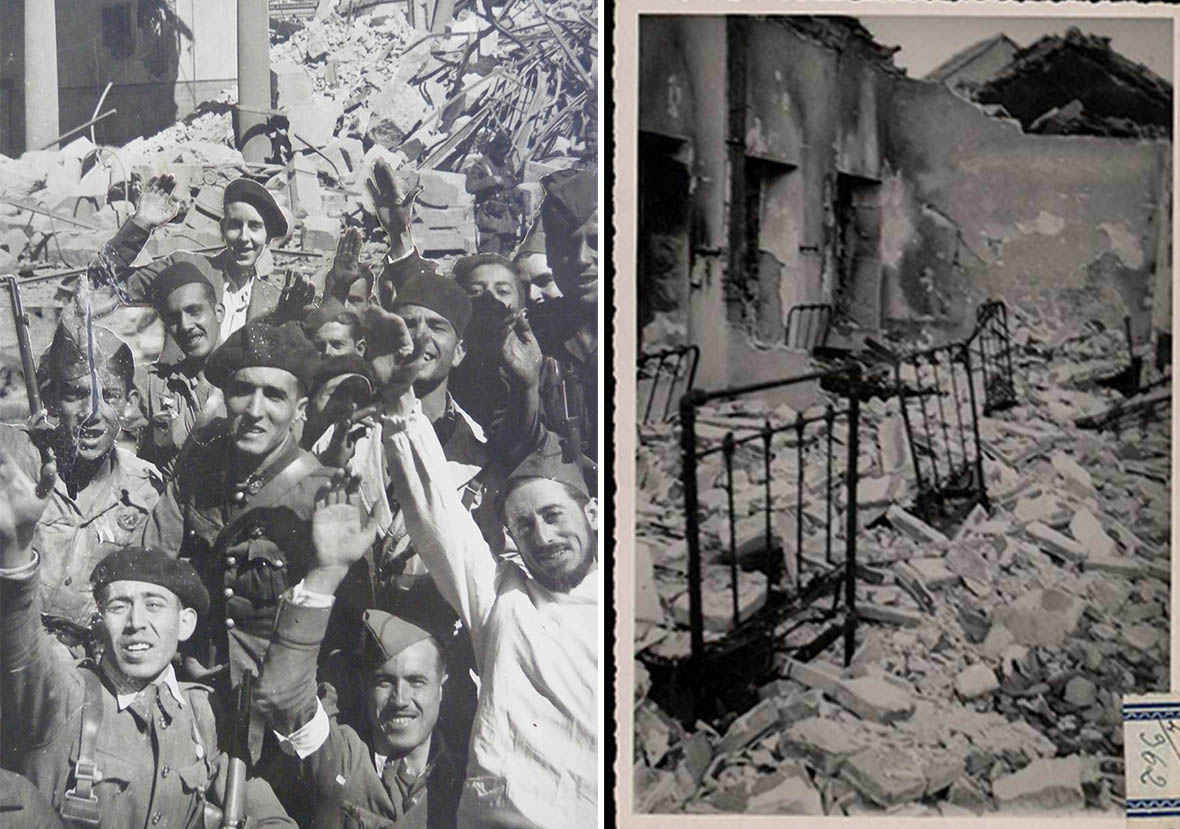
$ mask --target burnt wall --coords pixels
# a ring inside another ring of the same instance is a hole
[[[899,78],[889,96],[886,155],[890,170],[884,187],[891,195],[883,230],[885,317],[893,319],[931,318],[959,331],[969,327],[974,305],[992,295],[1018,307],[1034,307],[1062,318],[1094,318],[1117,326],[1125,314],[1132,314],[1140,334],[1148,328],[1150,313],[1144,300],[1150,292],[1160,242],[1170,234],[1166,205],[1166,181],[1170,179],[1170,146],[1165,142],[1100,138],[1024,135],[1015,124],[991,118],[937,85]]]

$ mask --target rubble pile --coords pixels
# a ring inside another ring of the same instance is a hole
[[[639,811],[726,812],[832,815],[965,815],[1121,808],[1123,793],[1120,695],[1165,690],[1169,684],[1170,439],[1168,410],[1105,432],[1081,429],[1075,422],[1120,404],[1121,395],[1097,382],[1126,363],[1127,345],[1120,333],[1067,325],[1013,311],[1012,338],[1019,406],[979,418],[991,512],[978,505],[961,524],[941,532],[911,512],[914,485],[896,398],[869,400],[861,409],[857,604],[860,617],[855,654],[848,669],[839,667],[839,645],[807,664],[783,653],[816,635],[814,624],[777,632],[776,673],[749,690],[753,706],[723,713],[712,722],[683,723],[661,708],[644,659],[688,657],[687,566],[678,438],[673,424],[643,426],[638,457],[635,745],[635,792]],[[728,559],[730,514],[719,452],[701,461],[698,471],[706,641],[721,639],[732,627]],[[797,519],[804,523],[804,575],[823,565],[824,455],[810,453],[804,461],[804,511],[795,516],[796,451],[778,448],[773,459],[773,549],[782,548],[792,585]],[[738,556],[745,563],[766,553],[761,443],[739,448],[734,463]],[[739,436],[797,416],[787,407],[739,401],[699,410],[699,438],[712,445],[731,429]],[[766,599],[767,581],[741,574],[743,617]],[[837,492],[833,526],[843,527],[844,494]],[[837,422],[832,431],[840,455],[848,437]],[[811,415],[827,402],[818,389]],[[845,547],[833,541],[835,561]]]

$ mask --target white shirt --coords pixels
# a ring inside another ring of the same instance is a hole
[[[247,314],[256,277],[252,275],[241,287],[235,289],[231,281],[227,278],[224,284],[222,299],[224,310],[224,315],[220,328],[221,343],[225,341],[232,333],[244,326],[247,320]]]
[[[547,827],[589,827],[597,824],[598,716],[597,680],[600,649],[598,618],[599,571],[595,570],[570,593],[550,592],[513,563],[497,562],[454,487],[436,434],[418,403],[408,418],[384,418],[385,445],[393,491],[402,507],[415,549],[426,563],[439,590],[456,611],[471,633],[481,685],[459,818],[460,827],[498,820]]]

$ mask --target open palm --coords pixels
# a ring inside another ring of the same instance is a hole
[[[333,484],[319,494],[312,520],[312,536],[317,566],[326,569],[337,569],[346,570],[363,556],[375,543],[378,526],[377,520],[359,504],[358,480],[339,473],[333,480]]]
[[[41,468],[41,480],[36,483],[23,471],[6,451],[0,448],[0,567],[8,568],[19,565],[18,557],[28,546],[46,505],[56,474],[56,466],[51,458]]]

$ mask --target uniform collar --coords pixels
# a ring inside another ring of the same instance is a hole
[[[268,244],[259,256],[253,267],[251,276],[266,280],[275,269],[274,259]],[[228,247],[214,255],[211,260],[212,265],[223,273],[228,274],[230,266],[230,256]],[[225,288],[228,290],[233,288],[227,274]],[[236,286],[238,290],[242,286]],[[247,279],[247,283],[251,280]]]
[[[185,704],[173,666],[170,662],[162,673],[156,677],[151,684],[166,687],[180,707],[184,708]],[[134,703],[141,692],[132,692],[123,694],[116,694],[117,710],[121,712]]]

